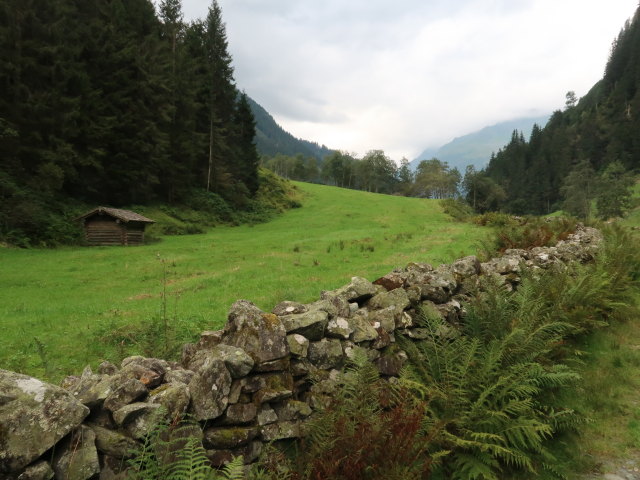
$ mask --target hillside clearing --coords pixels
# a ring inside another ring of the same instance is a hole
[[[53,250],[0,249],[0,316],[4,333],[0,341],[0,367],[52,380],[58,380],[67,374],[77,373],[88,363],[94,366],[104,359],[116,361],[124,356],[140,352],[143,344],[153,350],[158,332],[139,326],[144,322],[166,318],[178,337],[188,340],[204,329],[217,329],[224,325],[229,307],[236,299],[248,299],[266,311],[284,299],[307,302],[317,299],[321,291],[336,288],[346,283],[355,275],[373,280],[397,267],[415,261],[439,264],[473,253],[486,234],[481,228],[451,221],[441,210],[437,201],[374,194],[330,187],[298,183],[298,187],[305,195],[303,208],[291,210],[270,222],[253,226],[219,227],[198,235],[164,237],[160,243],[138,247],[70,247]]]

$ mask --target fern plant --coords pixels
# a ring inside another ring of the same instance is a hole
[[[295,445],[295,454],[289,459],[281,453],[271,450],[271,454],[262,459],[261,465],[254,469],[252,480],[290,479],[295,480],[364,480],[368,479],[405,480],[418,480],[430,478],[431,458],[425,453],[429,434],[423,430],[424,402],[416,402],[408,392],[393,387],[387,382],[380,379],[377,370],[364,356],[358,354],[353,364],[347,368],[343,375],[343,380],[329,406],[314,417],[307,426],[306,437]]]
[[[548,460],[553,457],[545,450],[544,441],[554,433],[558,417],[571,416],[571,412],[561,411],[557,412],[541,401],[546,390],[564,386],[576,381],[578,376],[563,364],[544,365],[536,360],[544,355],[567,327],[561,323],[540,325],[530,329],[516,323],[501,334],[495,331],[501,327],[479,331],[473,336],[465,334],[453,339],[439,335],[445,323],[439,316],[426,316],[422,324],[430,333],[428,340],[415,344],[407,340],[402,342],[411,360],[402,381],[420,398],[429,401],[423,427],[434,435],[429,452],[444,456],[439,470],[447,479],[500,479],[506,469],[535,471],[537,460]],[[481,328],[476,321],[475,330]],[[509,310],[508,303],[502,310]]]
[[[187,421],[177,425],[159,424],[146,436],[143,444],[130,461],[126,479],[135,480],[244,480],[245,476],[243,460],[242,456],[234,458],[233,461],[218,470],[211,466],[200,439],[193,435],[193,425]]]

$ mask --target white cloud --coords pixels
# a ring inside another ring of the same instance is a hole
[[[611,42],[638,5],[636,0],[465,0],[457,1],[381,0],[220,0],[235,68],[237,84],[262,105],[293,135],[363,155],[368,149],[383,149],[394,159],[414,156],[427,146],[439,146],[452,138],[503,120],[532,114],[547,113],[563,106],[565,92],[573,89],[581,97],[602,75]],[[203,17],[209,5],[196,0],[183,0],[186,18]]]

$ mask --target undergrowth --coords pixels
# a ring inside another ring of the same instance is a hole
[[[414,398],[404,389],[394,388],[387,382],[380,379],[377,369],[364,355],[357,354],[354,360],[354,364],[347,368],[342,377],[342,381],[328,406],[317,414],[307,425],[305,438],[293,444],[289,452],[271,449],[254,469],[250,478],[254,480],[319,480],[323,479],[342,480],[383,479],[394,480],[417,480],[429,478],[433,458],[427,454],[429,434],[423,427],[425,403]]]
[[[198,425],[187,422],[179,422],[174,424],[159,424],[145,437],[144,442],[128,462],[128,467],[125,471],[127,480],[241,480],[245,479],[243,457],[237,457],[219,471],[211,466],[202,443],[200,430]]]

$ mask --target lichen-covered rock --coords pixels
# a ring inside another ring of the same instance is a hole
[[[204,430],[204,444],[207,449],[232,449],[248,443],[258,435],[259,431],[257,427],[211,427]]]
[[[406,272],[398,271],[393,271],[379,278],[372,283],[375,285],[379,285],[383,287],[388,291],[391,291],[403,287],[406,279],[408,275]]]
[[[296,333],[304,336],[310,340],[318,340],[323,337],[328,323],[328,313],[321,310],[313,310],[303,313],[283,316],[281,319],[288,335],[289,334]]]
[[[278,421],[278,417],[276,413],[272,407],[268,404],[263,404],[260,410],[257,415],[257,422],[259,426],[262,426],[277,422]]]
[[[117,373],[118,371],[118,367],[112,363],[107,361],[103,361],[98,367],[98,373],[102,375],[113,375]]]
[[[168,362],[165,360],[153,358],[147,358],[140,356],[132,356],[124,359],[121,364],[120,374],[131,378],[135,378],[139,380],[149,388],[153,388],[157,386],[162,382],[167,371],[170,368]]]
[[[183,383],[188,385],[192,379],[195,373],[193,371],[186,369],[173,369],[168,371],[164,378],[167,383]]]
[[[104,400],[103,407],[112,412],[116,411],[126,405],[146,396],[148,392],[147,387],[140,381],[131,377],[130,379],[121,379],[122,383],[117,384],[117,379],[110,379],[109,384],[109,388],[110,392]]]
[[[278,422],[261,427],[260,434],[263,440],[267,442],[301,437],[301,430],[299,422]]]
[[[21,470],[32,462],[80,424],[89,413],[89,409],[76,400],[73,395],[63,389],[28,376],[0,369],[0,472],[16,472]]]
[[[376,339],[378,335],[376,330],[371,324],[368,318],[368,312],[360,310],[350,319],[350,323],[354,331],[351,338],[352,342],[359,343]]]
[[[29,466],[19,475],[18,474],[17,480],[52,480],[55,474],[49,463],[45,461],[39,461]]]
[[[292,375],[289,373],[284,372],[280,373],[260,376],[260,388],[256,390],[253,396],[254,403],[260,404],[279,401],[291,397],[293,393],[293,386],[294,384]]]
[[[369,312],[369,322],[373,327],[377,329],[380,327],[384,329],[388,332],[394,332],[396,325],[396,318],[401,318],[402,314],[402,310],[397,309],[394,305],[382,309]]]
[[[87,480],[100,472],[100,467],[95,442],[95,434],[91,429],[85,426],[81,426],[56,447],[53,462],[53,469],[55,472],[56,478],[68,480]]]
[[[221,344],[211,349],[213,354],[219,356],[224,362],[233,379],[241,378],[247,375],[252,369],[255,363],[251,356],[240,347]]]
[[[336,339],[329,339],[325,338],[317,342],[312,342],[309,347],[308,357],[311,363],[320,369],[324,369],[339,368],[342,364],[344,360],[344,353],[340,341]]]
[[[295,302],[289,301],[283,301],[277,305],[273,308],[272,313],[278,316],[282,316],[287,315],[304,313],[308,311],[308,308],[303,304]]]
[[[290,357],[288,356],[283,358],[266,362],[261,363],[255,366],[254,370],[261,373],[268,372],[284,371],[290,369]]]
[[[389,353],[382,356],[374,362],[382,375],[398,377],[401,370],[407,359],[406,353],[402,351]]]
[[[338,289],[333,292],[336,296],[344,298],[348,302],[356,302],[360,303],[376,294],[377,290],[375,285],[369,281],[361,277],[352,277],[352,278],[349,284]]]
[[[199,340],[196,344],[196,348],[199,350],[209,349],[213,348],[221,343],[223,335],[223,330],[218,330],[214,331],[205,331],[201,332]]]
[[[120,460],[131,457],[135,449],[139,447],[139,444],[135,441],[119,432],[93,424],[88,424],[95,436],[95,443],[98,451],[104,454],[120,459]]]
[[[350,303],[345,296],[339,295],[331,291],[323,291],[321,294],[321,300],[317,301],[310,305],[311,309],[321,310],[327,312],[330,318],[338,316],[348,318],[352,312]]]
[[[246,403],[244,404],[237,404],[229,405],[226,410],[222,419],[222,424],[227,425],[236,425],[250,423],[256,418],[259,409],[255,403]]]
[[[279,404],[273,406],[279,422],[286,421],[301,420],[311,415],[312,411],[310,407],[307,403],[290,399]]]
[[[166,412],[167,418],[171,420],[182,418],[187,411],[191,400],[191,396],[187,385],[183,383],[167,383],[151,391],[148,398],[149,403],[161,405]]]
[[[113,413],[114,420],[119,426],[124,428],[128,435],[136,439],[141,439],[148,434],[161,422],[166,419],[166,413],[159,404],[154,404],[146,402],[137,402],[123,407]]]
[[[276,315],[264,313],[249,301],[239,300],[232,305],[224,331],[223,343],[241,348],[249,354],[257,364],[279,359],[288,355],[289,351],[286,339],[286,331],[281,321]]]
[[[386,309],[392,307],[400,312],[410,306],[410,301],[406,291],[403,289],[395,289],[388,292],[378,294],[371,298],[367,304],[368,307],[374,309]]]
[[[471,276],[476,275],[480,273],[480,263],[476,256],[468,256],[455,261],[452,265],[452,270],[455,276],[456,275],[460,281],[461,280]]]
[[[203,351],[200,359],[197,364],[197,370],[188,386],[192,401],[192,409],[195,417],[198,421],[215,419],[220,416],[228,404],[229,400],[229,396],[232,379],[223,359],[211,352]]]
[[[292,334],[287,336],[287,340],[291,354],[296,357],[303,358],[307,357],[309,343],[309,339],[299,334]]]
[[[327,336],[335,338],[348,339],[354,330],[350,324],[348,320],[342,317],[337,317],[329,321],[327,328]]]

